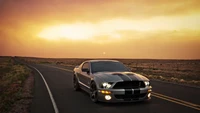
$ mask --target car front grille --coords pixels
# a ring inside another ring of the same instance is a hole
[[[139,98],[143,98],[148,94],[146,93],[142,93],[144,94],[140,94],[126,95],[115,95],[114,94],[115,98],[120,99],[126,99],[129,100],[127,99],[138,100]]]
[[[113,89],[133,89],[144,88],[145,86],[144,82],[142,81],[124,81],[122,82],[117,82],[113,87]]]

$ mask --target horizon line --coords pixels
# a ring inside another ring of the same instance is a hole
[[[200,60],[200,58],[198,59],[192,59],[194,58],[189,59],[177,58],[124,58],[120,57],[122,58],[114,57],[116,58],[112,57],[107,57],[109,58],[101,57],[95,57],[97,58],[87,57],[82,58],[80,57],[45,57],[31,56],[6,56],[0,55],[0,57],[15,57],[30,58],[36,58],[40,59],[38,58],[49,59],[123,59],[127,60],[125,59],[129,60],[127,59],[140,60]]]

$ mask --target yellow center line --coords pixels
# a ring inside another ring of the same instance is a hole
[[[152,91],[152,96],[165,100],[178,104],[188,107],[195,109],[200,111],[200,105],[195,104],[185,101],[175,98],[171,97],[161,94],[153,92]],[[64,70],[70,72],[74,72],[72,70],[64,68],[62,68],[54,66],[44,65],[46,66],[59,69]]]
[[[185,101],[175,98],[164,95],[158,93],[152,92],[152,94],[164,97],[170,99],[181,102],[187,104],[189,104],[196,107],[200,107],[200,105],[195,104]]]
[[[43,65],[49,67],[55,68],[67,71],[72,72],[74,71],[64,68],[61,68],[59,67],[46,65],[42,64]]]
[[[198,108],[194,106],[193,106],[183,103],[173,100],[163,97],[156,95],[152,94],[152,96],[165,100],[178,104],[188,107],[198,110],[200,110],[200,108]]]

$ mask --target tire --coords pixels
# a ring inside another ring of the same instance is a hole
[[[76,76],[74,76],[73,81],[73,85],[74,91],[79,91],[80,89],[79,83],[78,82],[78,78],[77,80]]]
[[[98,99],[98,95],[97,88],[95,82],[92,82],[91,85],[90,94],[90,98],[94,103],[98,103],[99,102]]]

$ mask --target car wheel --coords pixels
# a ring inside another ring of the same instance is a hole
[[[73,86],[75,91],[81,90],[80,89],[80,87],[77,79],[74,75],[73,82]]]
[[[93,81],[93,83],[91,83],[90,96],[91,100],[95,103],[99,102],[98,101],[98,94],[96,85]]]

